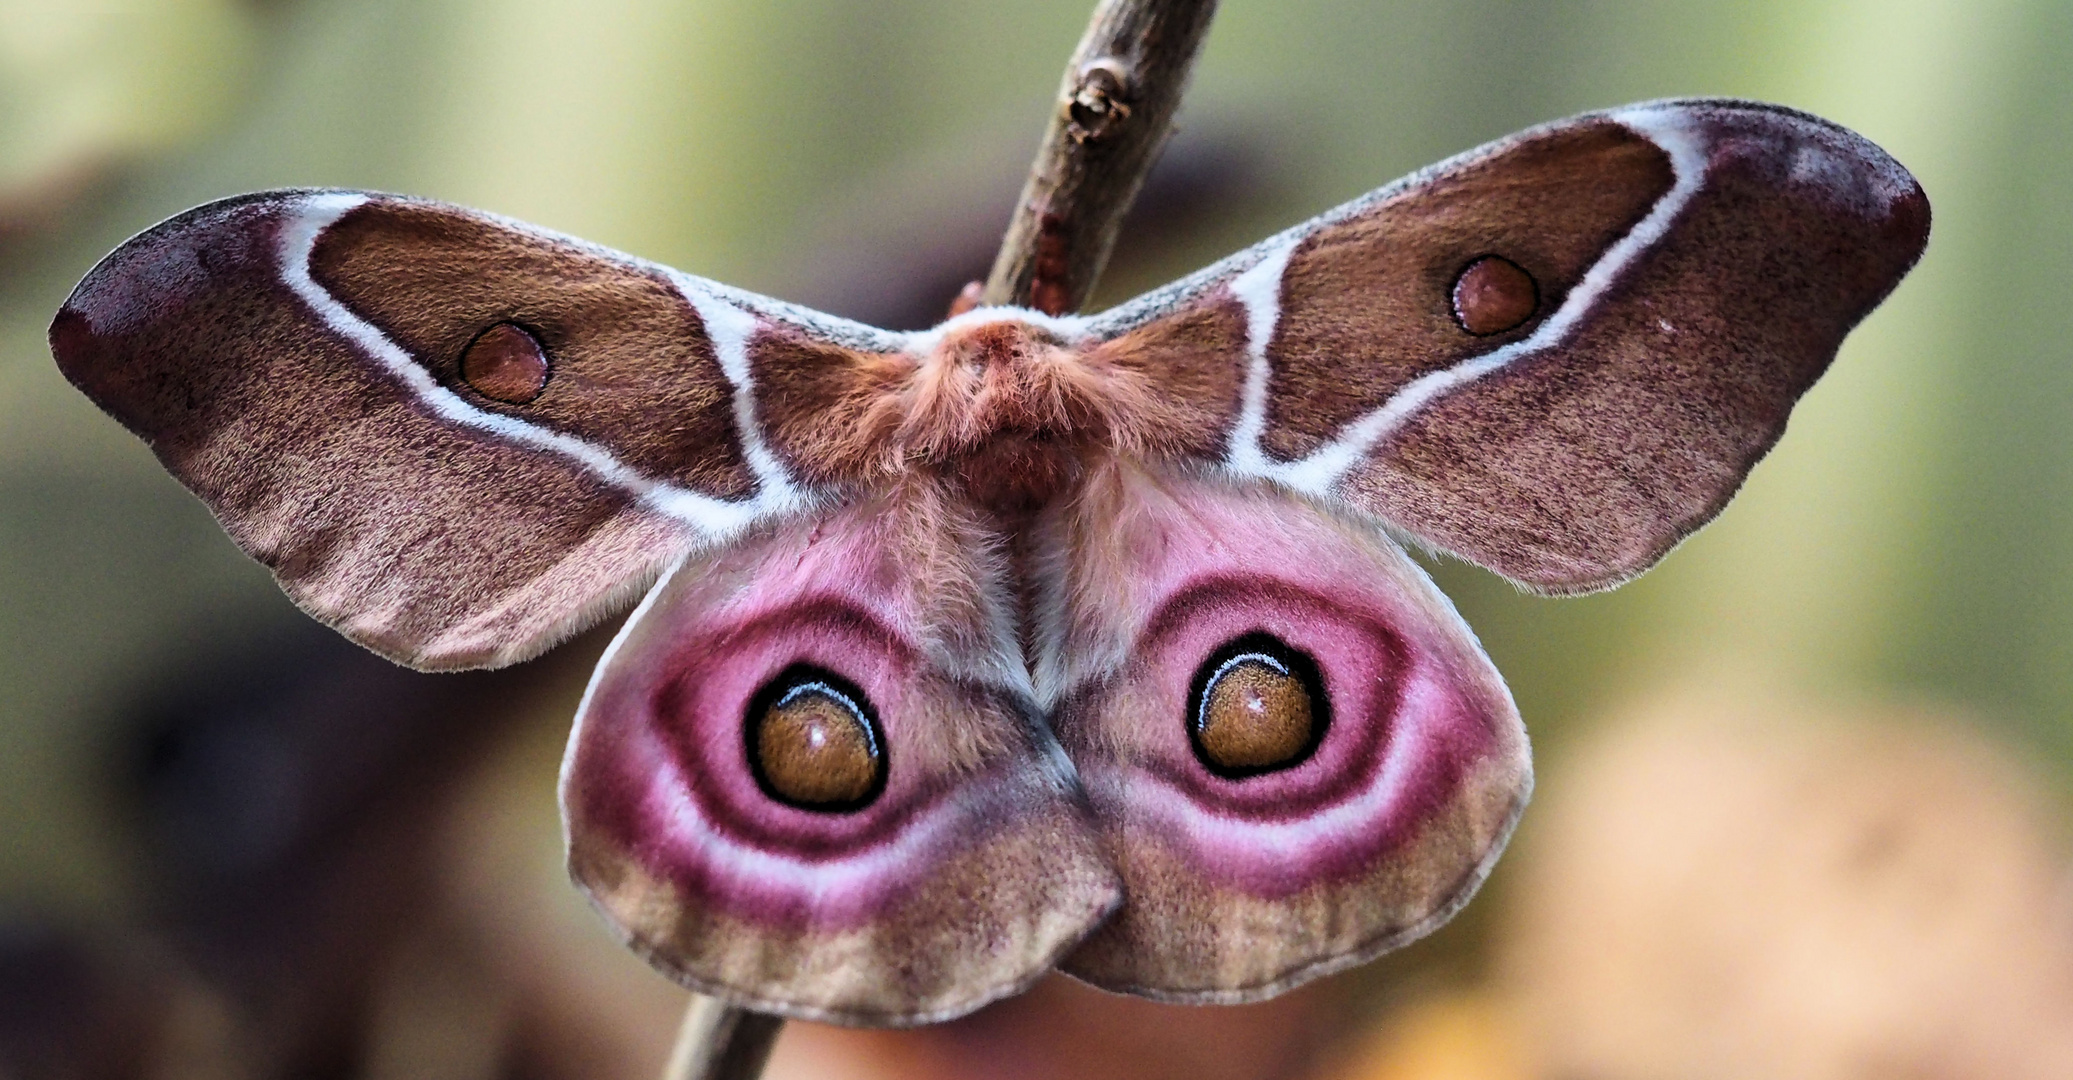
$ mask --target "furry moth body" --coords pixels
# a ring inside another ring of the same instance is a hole
[[[633,947],[685,984],[764,1011],[858,1023],[926,1023],[1016,991],[1054,965],[1103,986],[1176,1001],[1243,1002],[1369,958],[1438,926],[1473,892],[1507,838],[1532,783],[1526,736],[1505,687],[1474,637],[1391,534],[1473,561],[1545,594],[1601,590],[1643,570],[1721,509],[1850,329],[1894,287],[1927,243],[1928,202],[1904,168],[1855,134],[1803,114],[1738,101],[1647,104],[1542,126],[1435,166],[1108,313],[1084,318],[980,308],[924,333],[893,334],[797,308],[489,215],[397,196],[321,191],[268,192],[203,206],[151,229],[102,260],[57,314],[50,340],[67,377],[148,442],[304,609],[372,649],[424,669],[494,666],[528,658],[647,590],[594,676],[572,737],[562,787],[573,874]]]

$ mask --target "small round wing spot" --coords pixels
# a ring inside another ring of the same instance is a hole
[[[486,398],[510,404],[526,404],[537,398],[544,389],[551,374],[551,365],[544,348],[532,333],[514,323],[502,322],[487,328],[470,343],[463,354],[460,367],[462,380]]]
[[[1500,333],[1516,328],[1531,318],[1538,309],[1538,287],[1533,277],[1516,263],[1497,255],[1485,255],[1470,262],[1456,278],[1451,291],[1452,310],[1457,323],[1470,334],[1482,336]]]

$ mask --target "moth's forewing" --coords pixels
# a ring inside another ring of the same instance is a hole
[[[381,654],[424,669],[496,666],[531,656],[624,604],[683,552],[723,542],[753,522],[797,506],[801,492],[763,449],[745,379],[750,343],[794,310],[568,238],[460,207],[364,192],[282,191],[223,200],[179,215],[130,240],[92,269],[52,324],[52,349],[65,376],[143,439],[305,610]],[[802,315],[814,327],[849,326]]]
[[[1642,571],[1718,512],[1783,430],[1793,403],[1826,368],[1845,334],[1888,294],[1924,250],[1929,224],[1928,200],[1905,169],[1863,137],[1806,114],[1741,101],[1653,102],[1558,122],[1480,148],[1407,178],[1096,320],[1095,329],[1152,349],[1210,319],[1249,329],[1226,361],[1249,372],[1218,468],[1333,499],[1537,591],[1566,594],[1608,587]]]

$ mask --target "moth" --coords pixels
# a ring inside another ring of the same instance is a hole
[[[274,191],[202,205],[132,238],[92,269],[56,316],[49,340],[66,377],[151,446],[304,610],[378,653],[424,670],[499,666],[529,658],[640,597],[584,695],[560,780],[571,874],[630,946],[682,984],[756,1010],[863,1025],[935,1022],[1017,991],[1054,966],[1098,986],[1177,1002],[1247,1002],[1361,962],[1430,931],[1468,900],[1504,846],[1532,786],[1527,735],[1499,672],[1405,545],[1458,556],[1544,595],[1605,590],[1642,571],[1716,514],[1783,431],[1792,405],[1924,250],[1930,207],[1911,174],[1864,138],[1810,115],[1743,101],[1647,103],[1537,127],[1426,169],[1124,305],[1093,317],[980,307],[922,333],[890,333],[751,294],[507,219],[415,198],[331,190]]]

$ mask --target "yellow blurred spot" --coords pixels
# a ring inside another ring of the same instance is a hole
[[[35,194],[106,162],[179,142],[227,115],[243,82],[256,44],[255,6],[227,0],[167,0],[94,3],[75,0],[0,0],[0,202]]]
[[[1336,1066],[1321,1073],[1322,1080],[1524,1080],[1529,1075],[1515,1022],[1496,997],[1484,991],[1466,991],[1411,1003],[1387,1018],[1379,1030]]]

